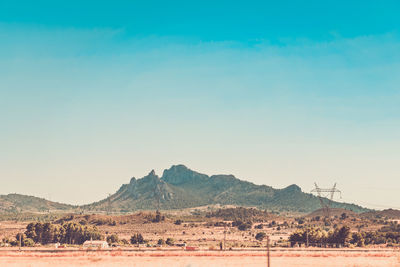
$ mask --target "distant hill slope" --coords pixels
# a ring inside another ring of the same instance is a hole
[[[384,209],[386,210],[378,211],[371,211],[360,214],[364,217],[366,217],[372,219],[380,218],[395,219],[400,219],[400,210],[392,209]]]
[[[356,213],[350,210],[341,208],[332,208],[329,213],[331,217],[332,216],[339,216],[339,217],[344,213],[346,213],[347,216],[355,216],[356,214]],[[322,217],[326,215],[325,210],[323,209],[318,209],[307,215],[306,217],[312,218],[318,216]]]
[[[320,208],[320,203],[317,197],[307,193],[302,192],[300,187],[296,185],[291,185],[283,189],[275,189],[269,186],[263,185],[258,185],[238,179],[232,175],[214,175],[210,176],[193,171],[182,165],[176,165],[164,171],[161,178],[156,175],[153,170],[146,176],[140,179],[132,178],[129,184],[124,184],[116,193],[101,201],[82,207],[88,210],[104,210],[111,209],[115,211],[130,211],[148,209],[155,209],[159,206],[162,209],[174,209],[187,208],[215,204],[245,206],[257,207],[270,210],[283,211],[287,211],[310,212]],[[369,210],[357,205],[337,202],[333,202],[331,207],[347,209],[356,212],[365,212]]]
[[[62,210],[69,210],[74,208],[74,206],[66,204],[63,204],[46,200],[42,198],[17,194],[9,194],[7,195],[0,195],[0,212],[41,212],[51,210],[49,211]]]

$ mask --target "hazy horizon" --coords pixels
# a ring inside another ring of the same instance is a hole
[[[63,4],[48,1],[18,1],[11,3],[0,3],[0,194],[17,193],[32,195],[68,204],[83,204],[101,200],[128,182],[131,177],[141,178],[154,169],[159,175],[172,165],[182,164],[195,171],[207,174],[231,174],[240,179],[281,189],[295,183],[308,194],[316,181],[321,187],[330,187],[336,182],[344,197],[336,200],[373,208],[400,208],[398,193],[400,186],[400,65],[399,4],[395,1],[376,3],[372,1],[337,1],[330,3],[293,1],[281,4],[256,1],[244,5],[239,3],[203,1],[197,4],[179,1],[166,3],[154,1],[144,3],[115,1],[111,5],[101,1],[81,3],[73,0]]]

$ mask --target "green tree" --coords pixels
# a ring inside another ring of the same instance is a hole
[[[263,229],[263,224],[259,224],[254,227],[257,229]]]
[[[26,228],[25,234],[26,236],[27,237],[32,239],[36,242],[38,242],[38,238],[37,237],[35,223],[29,223]]]
[[[365,242],[364,237],[362,233],[353,233],[351,238],[350,243],[354,244],[359,247],[361,247],[365,246]]]
[[[151,221],[154,222],[160,222],[165,220],[165,216],[161,215],[161,214],[157,209],[156,214],[155,218]]]
[[[343,226],[340,228],[336,228],[333,232],[329,234],[328,241],[329,243],[336,244],[346,245],[347,242],[350,241],[350,228],[347,226]]]
[[[267,235],[263,232],[260,232],[256,234],[255,239],[259,241],[262,241],[266,236]]]
[[[325,231],[318,227],[309,227],[301,229],[300,229],[290,235],[289,240],[290,241],[292,246],[296,243],[304,244],[308,243],[310,245],[314,245],[324,243],[327,241],[327,234]]]
[[[35,242],[30,238],[25,238],[22,243],[22,246],[27,247],[33,247],[35,246]]]
[[[26,240],[26,235],[23,233],[17,233],[15,239],[16,237],[16,241],[17,245],[19,245],[21,241],[21,246],[23,246],[23,242],[25,238]]]
[[[55,241],[54,239],[55,237],[55,228],[52,224],[48,223],[45,223],[42,228],[42,234],[41,238],[40,243],[45,244],[51,243]]]
[[[43,228],[43,224],[41,223],[36,223],[35,226],[35,230],[37,237],[37,239],[35,241],[39,243],[42,241]]]
[[[243,223],[239,225],[238,224],[238,228],[240,231],[244,231],[250,229],[251,229],[252,225],[252,223],[250,222],[245,222],[247,223]]]
[[[107,236],[107,242],[110,244],[114,243],[118,243],[119,242],[119,238],[117,234],[113,234],[109,236]]]
[[[145,241],[143,237],[140,233],[139,233],[132,235],[130,240],[131,242],[131,244],[141,244],[145,243]]]
[[[170,238],[167,238],[165,243],[170,246],[174,245],[174,239],[169,237]]]

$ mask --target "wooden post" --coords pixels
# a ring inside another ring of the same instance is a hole
[[[268,234],[267,237],[267,266],[270,267],[270,238]]]
[[[308,228],[306,228],[306,248],[308,248],[309,244],[308,232]]]
[[[225,222],[224,229],[224,243],[223,246],[225,252],[226,249],[226,224]]]
[[[22,240],[22,234],[19,234],[19,251],[21,251],[22,242],[21,238]]]

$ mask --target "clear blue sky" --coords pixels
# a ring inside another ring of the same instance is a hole
[[[154,168],[158,174],[173,164],[184,164],[195,170],[209,174],[230,173],[243,179],[280,188],[296,183],[306,192],[311,191],[314,180],[325,188],[336,182],[343,193],[343,200],[375,208],[400,207],[398,192],[400,185],[400,26],[399,1],[101,1],[1,1],[0,6],[0,162],[1,194],[15,192],[39,196],[69,203],[86,203],[101,199],[134,176],[140,178]]]

